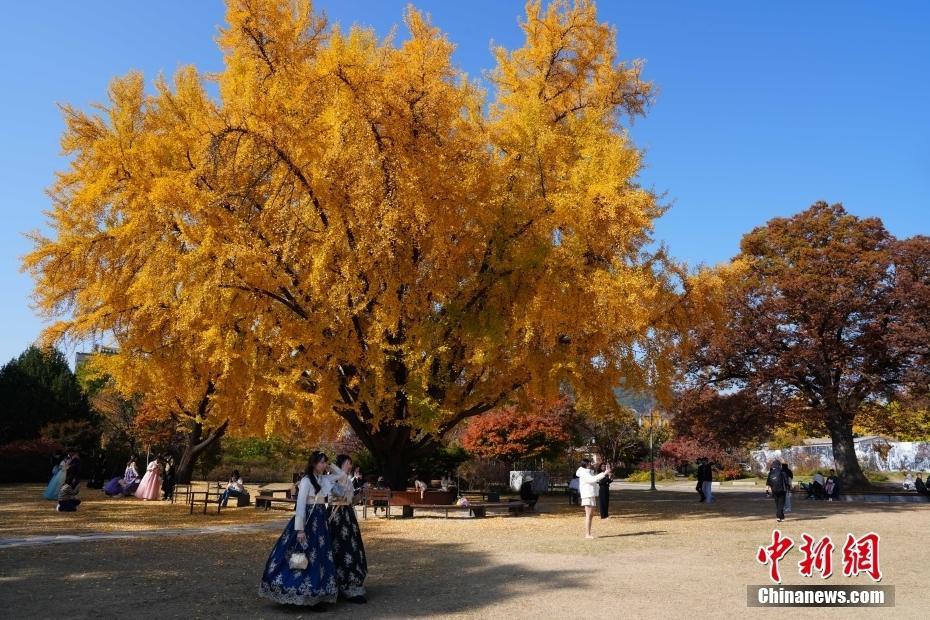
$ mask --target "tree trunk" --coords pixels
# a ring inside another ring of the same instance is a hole
[[[398,425],[382,424],[376,432],[369,429],[367,441],[363,438],[363,442],[368,446],[378,466],[380,475],[384,476],[386,483],[394,490],[405,490],[408,486],[411,463],[416,456],[410,428],[404,425]]]
[[[351,412],[340,412],[341,416],[348,421],[353,431],[371,453],[377,465],[377,474],[383,477],[390,488],[394,490],[405,490],[410,480],[411,463],[417,458],[437,449],[439,444],[432,442],[417,445],[411,428],[402,424],[382,423],[375,431]]]
[[[176,474],[178,483],[189,484],[192,478],[195,465],[200,455],[222,437],[225,433],[230,419],[226,419],[220,426],[212,430],[206,438],[201,440],[203,429],[202,424],[194,424],[187,437],[187,441],[183,452],[179,460]]]
[[[400,452],[388,450],[373,454],[379,466],[380,470],[390,488],[394,490],[406,490],[409,481],[410,473],[410,459],[405,456],[404,452]]]
[[[846,490],[868,488],[870,484],[862,470],[856,454],[851,421],[843,412],[833,412],[828,416],[827,423],[831,438],[836,471],[841,483],[841,488]]]

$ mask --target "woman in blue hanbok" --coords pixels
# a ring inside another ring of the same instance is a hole
[[[344,474],[334,466],[330,466],[326,456],[320,452],[314,452],[309,459],[305,475],[299,483],[294,518],[290,520],[272,550],[261,579],[259,595],[280,603],[311,606],[326,602],[335,602],[338,595],[330,538],[327,530],[325,501],[335,483],[343,478]]]
[[[52,501],[57,501],[59,492],[65,480],[67,473],[67,469],[69,462],[69,458],[65,457],[53,470],[53,475],[46,488],[44,495],[44,499]]]
[[[342,597],[353,603],[366,603],[364,581],[367,575],[367,562],[362,538],[353,503],[354,487],[349,477],[353,463],[349,456],[343,454],[336,457],[336,464],[345,475],[345,479],[336,482],[330,495],[327,521],[333,550],[337,584]]]

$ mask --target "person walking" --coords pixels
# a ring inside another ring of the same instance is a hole
[[[793,477],[793,473],[788,464],[786,459],[782,459],[782,468],[788,479],[788,486],[785,499],[785,512],[789,514],[792,510],[792,499]]]
[[[598,484],[600,480],[612,474],[609,464],[604,472],[595,474],[591,468],[592,464],[589,459],[583,459],[580,467],[576,470],[576,475],[579,481],[579,488],[580,502],[585,512],[585,539],[594,539],[591,530],[593,517],[597,502],[598,490]]]
[[[706,499],[705,503],[710,504],[713,500],[712,496],[713,474],[713,464],[706,458],[704,458],[703,492]]]
[[[781,462],[776,459],[771,466],[766,481],[766,485],[775,501],[776,513],[776,518],[777,522],[782,522],[785,517],[784,511],[785,499],[790,484],[790,480],[782,468]]]
[[[609,488],[612,481],[613,480],[611,475],[607,473],[607,466],[605,462],[601,462],[598,466],[598,472],[608,474],[598,482],[599,490],[598,503],[601,519],[607,519],[609,516]]]
[[[697,480],[695,489],[699,495],[699,503],[704,503],[706,500],[706,496],[704,490],[704,465],[706,458],[700,457],[697,462],[696,476]]]

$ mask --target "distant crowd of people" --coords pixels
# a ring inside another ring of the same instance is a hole
[[[173,457],[158,455],[147,464],[145,473],[140,479],[135,457],[131,457],[128,461],[122,477],[117,476],[112,478],[102,487],[105,494],[112,497],[123,496],[134,496],[145,501],[162,499],[167,500],[172,499],[176,482],[176,470]]]
[[[172,499],[176,482],[175,467],[172,457],[155,456],[147,465],[145,474],[140,478],[135,458],[131,457],[127,463],[122,476],[117,476],[104,483],[100,481],[94,486],[95,474],[91,473],[90,487],[99,488],[109,497],[134,496],[143,500]],[[77,449],[69,449],[62,453],[55,453],[51,459],[51,477],[43,494],[45,499],[56,502],[56,510],[63,512],[76,512],[80,503],[81,459]]]
[[[922,477],[922,473],[917,473],[915,481],[915,479],[911,472],[907,472],[902,485],[903,489],[907,491],[915,491],[920,495],[930,497],[930,493],[928,493],[928,487]]]

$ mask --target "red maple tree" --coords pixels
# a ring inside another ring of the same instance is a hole
[[[771,428],[790,413],[824,426],[831,438],[836,468],[846,488],[868,485],[854,451],[853,425],[859,412],[872,402],[887,400],[903,393],[924,390],[930,381],[927,329],[930,310],[930,239],[919,237],[903,241],[896,240],[877,218],[857,218],[841,207],[820,202],[790,218],[777,218],[745,235],[725,288],[722,312],[698,322],[692,335],[695,346],[686,364],[687,387],[679,427],[693,426],[717,437],[743,433],[750,437]]]
[[[539,458],[551,458],[570,444],[572,438],[570,433],[572,408],[567,399],[563,398],[550,403],[536,401],[529,407],[511,405],[495,409],[472,420],[462,436],[462,445],[472,455],[484,458],[499,459],[512,463],[516,461]]]

